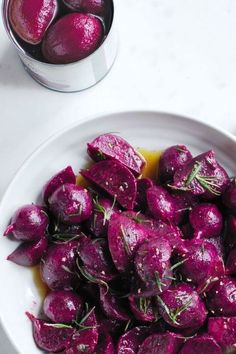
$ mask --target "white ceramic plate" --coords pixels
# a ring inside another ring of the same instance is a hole
[[[6,191],[0,206],[0,236],[7,225],[13,212],[23,204],[34,202],[40,199],[40,192],[43,185],[53,174],[70,163],[76,172],[83,167],[88,159],[86,153],[86,143],[101,133],[110,132],[118,133],[136,147],[143,147],[149,149],[163,149],[173,144],[182,143],[187,145],[194,155],[212,148],[215,151],[218,159],[231,175],[236,175],[235,157],[236,153],[236,138],[229,134],[199,122],[178,116],[154,112],[126,112],[107,115],[81,122],[65,130],[47,141],[25,162]],[[42,353],[36,347],[32,338],[31,325],[25,315],[25,311],[31,311],[36,314],[40,306],[41,300],[30,269],[17,266],[5,260],[7,255],[16,247],[16,243],[8,241],[6,238],[0,237],[0,316],[3,327],[17,353],[22,354],[33,354]]]

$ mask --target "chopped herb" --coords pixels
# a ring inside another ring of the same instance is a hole
[[[201,285],[203,286],[199,288],[198,291],[199,294],[204,293],[204,292],[210,284],[219,280],[219,278],[217,277],[211,277],[207,279],[205,283],[206,284]]]
[[[160,276],[158,271],[154,271],[155,281],[158,288],[161,293],[162,291],[162,286],[163,286],[167,285],[161,281]]]
[[[170,269],[173,270],[175,269],[184,263],[189,259],[187,258],[183,259],[183,260],[178,262],[173,265],[172,265]]]
[[[132,254],[129,244],[127,240],[127,236],[124,230],[124,229],[123,225],[120,225],[121,235],[124,245],[127,255],[131,256]]]
[[[89,281],[87,282],[98,284],[106,287],[107,293],[109,290],[109,285],[104,281],[100,279],[96,278],[89,273],[84,267],[80,265],[78,260],[77,258],[76,263],[78,268],[83,277]]]
[[[77,239],[81,237],[81,235],[77,234],[64,234],[60,233],[62,234],[53,234],[52,237],[54,240],[59,241],[67,241],[69,242],[75,239]]]
[[[194,165],[192,170],[189,175],[185,184],[186,187],[188,187],[194,179],[195,179],[199,172],[202,166],[201,165],[199,162],[196,162]]]
[[[94,310],[95,308],[95,306],[89,310],[88,308],[88,304],[86,302],[85,306],[86,310],[85,311],[86,313],[84,317],[79,321],[78,322],[78,318],[72,322],[75,324],[79,327],[79,331],[87,330],[96,328],[96,326],[88,326],[84,325],[84,323],[88,318]]]
[[[163,300],[159,297],[161,296],[157,296],[157,299],[158,301],[164,309],[172,322],[177,325],[179,325],[178,320],[177,322],[177,317],[181,315],[180,314],[187,310],[190,305],[192,302],[192,298],[187,301],[186,303],[174,310],[170,310]]]
[[[145,314],[147,314],[148,308],[150,304],[150,299],[142,297],[140,298],[139,299],[139,307],[140,311],[144,313]]]
[[[124,332],[126,332],[130,326],[131,324],[131,320],[129,320],[126,325],[124,329]]]
[[[65,329],[63,328],[68,329],[72,329],[73,327],[69,325],[67,325],[60,323],[53,324],[49,323],[45,323],[45,326],[51,327],[59,329]]]
[[[103,214],[103,225],[105,225],[106,221],[109,221],[111,214],[116,202],[116,196],[114,197],[112,206],[110,207],[112,208],[105,208],[100,204],[98,200],[98,196],[96,196],[96,197],[93,201],[95,207],[95,211],[96,211]],[[95,221],[94,222],[95,224]]]

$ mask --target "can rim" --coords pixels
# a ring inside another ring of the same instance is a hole
[[[89,58],[89,59],[95,55],[109,38],[113,27],[115,16],[115,8],[114,1],[110,0],[112,4],[112,15],[110,27],[106,37],[105,38],[101,43],[96,50],[86,57],[77,61],[70,63],[63,64],[61,63],[57,63],[59,64],[44,62],[36,59],[32,56],[27,53],[20,45],[15,37],[15,36],[12,30],[9,22],[8,11],[9,1],[11,0],[3,0],[2,5],[2,13],[3,23],[6,31],[9,38],[16,48],[18,50],[19,54],[23,55],[33,61],[42,65],[52,67],[66,67],[75,65],[79,63],[83,63],[84,62]]]

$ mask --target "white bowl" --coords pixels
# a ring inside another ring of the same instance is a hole
[[[173,144],[182,143],[187,145],[194,155],[209,149],[214,150],[220,163],[226,168],[230,175],[236,175],[236,166],[235,162],[236,150],[236,138],[230,134],[197,121],[174,115],[155,112],[126,112],[110,114],[81,122],[63,131],[47,141],[31,155],[18,172],[6,191],[0,206],[0,234],[2,234],[8,223],[13,212],[22,204],[34,202],[40,199],[40,194],[43,184],[56,172],[70,163],[76,172],[85,165],[88,158],[86,154],[86,143],[98,135],[105,132],[117,132],[136,147],[143,147],[151,150],[163,149]],[[16,242],[11,242],[6,238],[0,237],[0,282],[1,286],[0,297],[0,316],[2,325],[13,347],[12,353],[27,354],[33,354],[42,353],[36,347],[32,337],[31,324],[25,315],[25,311],[30,311],[37,314],[41,301],[37,288],[33,280],[32,270],[18,266],[5,260],[7,256],[16,246]]]

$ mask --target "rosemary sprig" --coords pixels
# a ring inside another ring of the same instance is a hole
[[[169,308],[161,298],[157,294],[157,299],[158,301],[164,309],[165,310],[167,314],[170,319],[174,324],[179,325],[179,322],[177,321],[177,317],[181,315],[184,311],[186,311],[192,302],[192,298],[189,299],[186,303],[179,307],[174,310],[170,310]]]
[[[154,273],[155,281],[159,291],[162,292],[162,286],[163,286],[167,285],[161,281],[160,276],[158,271],[154,271]]]
[[[175,269],[186,262],[188,259],[189,258],[187,258],[183,259],[183,260],[178,262],[171,266],[170,270],[174,270]]]
[[[76,263],[78,268],[83,277],[90,283],[93,283],[104,286],[106,288],[106,292],[110,291],[109,290],[109,285],[104,281],[100,279],[96,278],[89,273],[84,267],[79,264],[79,260],[77,258]]]
[[[73,327],[69,325],[67,325],[60,323],[54,323],[56,324],[50,323],[45,323],[44,325],[46,326],[55,328],[60,329],[72,329]]]
[[[195,177],[197,181],[198,181],[200,185],[211,193],[217,196],[220,196],[221,194],[219,190],[216,189],[220,187],[218,185],[213,182],[216,181],[216,177],[210,177],[198,175]]]
[[[122,239],[124,244],[125,250],[128,256],[131,256],[132,254],[129,244],[126,238],[127,237],[125,232],[124,229],[123,225],[120,225],[121,235]]]
[[[201,165],[199,162],[196,162],[194,165],[192,170],[189,175],[185,184],[186,187],[188,187],[194,179],[195,179],[199,172],[202,166]]]
[[[88,309],[88,303],[85,304],[86,309],[85,311],[86,313],[84,317],[79,321],[78,322],[78,318],[72,322],[74,323],[74,324],[79,327],[79,331],[87,330],[89,329],[93,329],[97,327],[95,326],[88,326],[84,325],[84,323],[88,318],[94,310],[95,308],[95,306],[93,307],[89,310]]]
[[[124,332],[126,332],[130,326],[132,321],[130,319],[129,322],[128,320],[124,329]]]
[[[200,294],[204,293],[208,286],[212,283],[219,280],[219,278],[217,277],[211,277],[207,279],[205,283],[206,284],[204,284],[196,291]]]
[[[147,314],[148,308],[150,304],[150,299],[142,297],[140,297],[139,300],[139,307],[140,311],[144,313],[145,314]]]
[[[105,225],[106,221],[109,221],[111,214],[116,202],[116,196],[114,196],[113,202],[111,207],[106,209],[100,204],[98,200],[98,196],[96,196],[93,200],[94,206],[96,211],[103,214],[103,226]]]
[[[59,241],[68,241],[68,242],[79,238],[82,236],[78,234],[66,234],[60,233],[62,234],[53,234],[52,237],[54,240]]]

